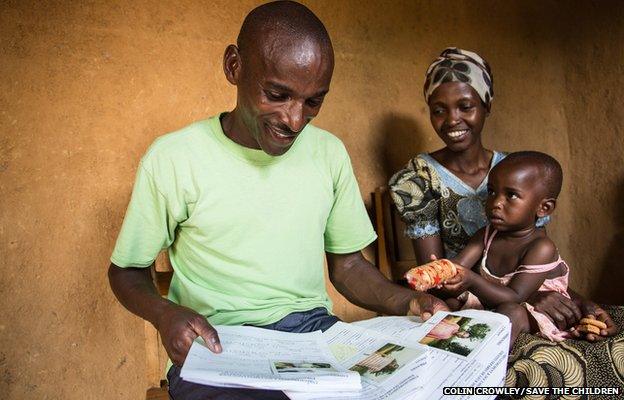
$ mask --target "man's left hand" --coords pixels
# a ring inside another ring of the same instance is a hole
[[[416,297],[411,300],[409,304],[409,309],[407,315],[412,315],[419,316],[424,322],[434,314],[439,311],[450,311],[446,303],[440,299],[424,292],[418,292]]]

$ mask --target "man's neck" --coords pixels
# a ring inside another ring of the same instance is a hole
[[[254,139],[243,123],[236,108],[232,111],[221,114],[220,121],[223,132],[229,139],[244,147],[255,149],[260,149],[259,145]]]

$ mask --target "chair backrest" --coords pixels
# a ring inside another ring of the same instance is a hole
[[[146,367],[147,388],[160,388],[164,385],[163,379],[165,375],[164,371],[168,358],[166,351],[162,345],[160,336],[157,330],[147,321],[145,321],[144,329],[145,333]],[[153,266],[150,268],[153,281],[159,292],[163,296],[167,296],[169,289],[173,271],[167,251],[162,251],[158,256]]]
[[[390,196],[389,188],[386,185],[375,189],[373,196],[373,200],[375,211],[375,226],[378,236],[376,252],[376,264],[382,273],[389,279],[395,281],[402,279],[406,271],[417,265],[411,240],[404,235],[405,223],[401,220]]]

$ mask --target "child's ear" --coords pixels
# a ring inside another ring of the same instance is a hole
[[[554,198],[546,198],[548,199],[543,199],[540,204],[537,213],[537,217],[541,218],[550,215],[555,209],[557,200]]]

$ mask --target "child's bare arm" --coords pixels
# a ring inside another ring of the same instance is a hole
[[[458,255],[450,260],[455,263],[463,266],[470,269],[477,264],[477,263],[481,258],[483,254],[484,246],[484,240],[485,228],[482,228],[473,235],[466,246]]]
[[[515,275],[507,287],[493,282],[489,282],[479,275],[471,271],[462,271],[464,274],[464,288],[473,292],[486,307],[495,307],[506,302],[519,303],[526,301],[528,297],[538,290],[550,273],[550,271],[542,273],[520,273]],[[557,257],[557,251],[553,243],[547,238],[542,238],[531,245],[522,259],[520,264],[527,265],[543,264],[555,261]]]
[[[457,296],[466,290],[467,280],[472,272],[471,269],[476,266],[483,254],[484,246],[484,242],[485,228],[482,228],[473,235],[466,246],[458,255],[450,260],[457,266],[457,274],[446,281],[444,283],[441,287],[441,293],[452,296]]]

